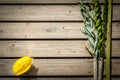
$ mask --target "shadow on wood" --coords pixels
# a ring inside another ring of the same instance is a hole
[[[39,68],[36,68],[33,64],[29,71],[22,75],[23,76],[33,76],[38,75],[38,72]],[[37,80],[37,78],[21,78],[18,80]]]

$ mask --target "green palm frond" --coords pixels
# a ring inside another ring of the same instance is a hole
[[[84,28],[84,33],[87,37],[92,47],[94,48],[95,44],[95,36],[94,32],[95,34],[94,30],[93,25],[94,27],[93,13],[91,12],[93,12],[91,7],[89,6],[91,5],[86,5],[80,2],[80,4],[81,10],[80,10],[82,15],[84,19],[84,25],[85,23]],[[90,55],[94,56],[93,52],[89,52],[91,51],[86,47],[86,49],[90,54]]]
[[[95,66],[94,64],[94,80],[102,80],[102,75],[103,75],[102,71],[100,71],[102,68],[104,62],[103,58],[105,55],[105,44],[106,30],[107,28],[106,27],[109,20],[108,19],[108,13],[109,15],[108,10],[109,12],[108,7],[108,0],[105,0],[105,6],[104,4],[103,15],[101,9],[101,4],[100,6],[99,0],[92,0],[92,4],[91,6],[88,2],[87,6],[85,3],[80,2],[80,6],[81,10],[80,10],[83,17],[84,23],[84,33],[87,37],[89,42],[93,48],[93,52],[91,52],[86,46],[86,50],[91,54],[89,55],[92,55],[96,61],[98,60],[96,59],[100,60],[101,65],[100,65],[99,69],[100,73],[99,71],[99,77],[96,75],[98,75],[97,68],[98,63],[94,62],[97,65]]]

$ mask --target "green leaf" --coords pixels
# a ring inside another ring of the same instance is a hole
[[[92,57],[93,57],[93,53],[86,47],[85,47],[88,52],[91,56]]]
[[[95,38],[97,39],[95,39],[94,52],[94,57],[97,58],[98,58],[98,45],[97,47],[98,43],[98,31],[95,31]]]

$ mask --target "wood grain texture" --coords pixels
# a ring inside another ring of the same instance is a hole
[[[67,60],[63,59],[40,59],[42,60],[38,59],[33,59],[33,63],[34,67],[30,68],[32,69],[28,71],[29,72],[25,74],[26,76],[35,75],[42,75],[40,76],[45,75],[92,75],[93,71],[92,73],[92,60],[84,59],[65,59]],[[14,75],[13,71],[12,70],[12,65],[14,64],[15,60],[16,59],[0,59],[0,76],[5,75]]]
[[[81,32],[84,31],[83,26],[84,26],[83,23],[78,23],[70,22],[72,23],[67,23],[61,22],[63,23],[0,23],[0,38],[47,38],[45,39],[49,38],[47,39],[52,38],[85,38],[85,35]]]
[[[52,38],[58,39],[61,38],[85,38],[87,37],[83,34],[84,28],[84,24],[82,22],[74,23],[75,22],[67,23],[68,22],[64,23],[66,22],[57,23],[53,22],[55,23],[50,23],[46,22],[48,23],[0,23],[0,38],[25,38],[25,39],[30,38],[35,38],[33,39],[38,38],[40,39],[45,38],[47,39]],[[114,21],[113,25],[112,29],[113,27],[112,37],[115,38],[120,38],[120,33],[118,33],[120,30],[120,22],[115,22]]]
[[[52,38],[58,39],[59,38],[86,38],[84,34],[82,34],[81,30],[85,30],[83,28],[83,23],[81,22],[74,22],[75,21],[83,21],[83,19],[80,13],[80,9],[78,5],[73,4],[77,4],[79,0],[0,0],[0,4],[7,4],[5,5],[0,5],[0,38],[7,38],[5,39],[12,38],[19,38],[17,39],[24,38],[24,39],[31,38],[43,38],[47,39]],[[86,46],[90,48],[88,41],[81,41],[83,40],[77,41],[73,40],[67,41],[63,41],[58,40],[50,41],[46,40],[40,41],[31,40],[21,41],[8,41],[10,40],[2,41],[1,39],[0,44],[0,57],[19,57],[27,55],[29,56],[36,57],[86,57],[90,57],[89,53],[87,52],[85,48]],[[34,59],[33,61],[33,65],[34,65],[31,69],[26,75],[93,75],[93,71],[92,68],[93,66],[92,59]],[[0,59],[0,76],[13,75],[14,75],[12,71],[12,66],[16,59]],[[93,80],[93,78],[82,77],[80,78],[74,78],[69,78],[18,78],[0,78],[0,80],[27,80],[25,79],[32,80]],[[120,40],[113,40],[112,43],[112,57],[120,57]],[[118,59],[112,59],[112,75],[120,75],[120,60]],[[113,27],[112,25],[113,30],[112,35],[113,38],[120,38],[120,33],[119,35],[120,27],[120,22],[113,22]],[[119,18],[120,13],[119,8],[120,10],[120,5],[114,5],[113,10],[113,20],[118,21],[120,20],[120,16]],[[113,4],[114,3],[120,4],[120,0],[113,0]],[[120,80],[120,76],[116,78],[112,78],[112,80]],[[49,4],[47,5],[32,5],[34,4]],[[38,21],[37,23],[31,22],[28,21]],[[72,22],[63,22],[65,21],[74,21]],[[45,21],[53,21],[55,22],[47,22]],[[55,5],[48,5],[50,4],[57,4]],[[11,22],[8,21],[10,21],[16,21],[11,23]],[[58,5],[63,3],[64,5],[60,5]],[[4,24],[4,20],[9,22],[5,22]],[[17,21],[23,21],[19,23]],[[45,22],[38,22],[40,21],[44,21]],[[26,5],[28,4],[33,4],[31,5]],[[62,21],[62,22],[56,22],[58,21]],[[103,0],[100,1],[103,3]],[[13,4],[14,5],[9,5],[9,4]],[[86,1],[90,2],[90,0]]]
[[[0,78],[2,80],[93,80],[93,78],[71,78],[73,77],[69,78],[63,78],[59,77],[61,78]],[[112,80],[120,80],[120,78],[112,78]],[[105,79],[104,78],[104,80],[105,80]]]
[[[88,46],[90,48],[89,44],[87,43],[89,42],[83,41],[0,41],[0,55],[1,53],[0,57],[18,57],[26,55],[34,57],[83,57],[90,56],[89,53],[88,54],[85,48],[85,46]]]
[[[90,54],[86,51],[85,47],[87,46],[90,50],[92,50],[90,45],[88,41],[76,41],[72,40],[74,41],[0,41],[0,55],[1,53],[0,57],[20,57],[26,55],[34,57],[90,57]],[[118,41],[114,40],[116,41],[112,41],[112,56],[116,57],[120,57],[120,43],[119,39]]]
[[[115,57],[120,57],[120,40],[115,40],[117,41],[112,41],[112,56]]]
[[[120,59],[116,59],[112,60],[112,64],[111,62],[112,66],[112,73],[110,74],[115,75],[120,75]]]
[[[74,78],[70,77],[72,78],[0,78],[2,80],[93,80],[93,78]]]
[[[112,23],[112,38],[120,38],[120,32],[119,34],[120,28],[120,22],[116,22]]]
[[[35,4],[42,3],[50,3],[48,4],[53,3],[78,3],[80,1],[78,0],[0,0],[0,4],[5,3],[10,3],[8,4],[13,3],[11,4],[16,3],[28,3],[26,4],[33,3],[37,3]],[[113,3],[120,3],[120,0],[113,0]],[[91,2],[91,0],[86,0],[86,2]],[[99,1],[103,3],[104,1],[105,0],[101,0]]]
[[[1,5],[0,8],[0,21],[78,21],[83,20],[83,19],[80,12],[80,7],[77,5],[46,5],[48,6],[44,5],[12,5],[14,6],[8,5]],[[113,20],[120,20],[119,13],[120,15],[119,7],[120,9],[120,6],[116,5],[114,6],[113,7]]]

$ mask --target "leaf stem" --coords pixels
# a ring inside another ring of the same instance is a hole
[[[106,80],[111,80],[110,75],[111,77],[111,68],[110,70],[111,66],[110,68],[111,64],[111,48],[112,50],[111,45],[111,32],[112,28],[111,27],[112,13],[112,0],[108,0],[108,17],[107,30],[107,35],[106,48]]]

